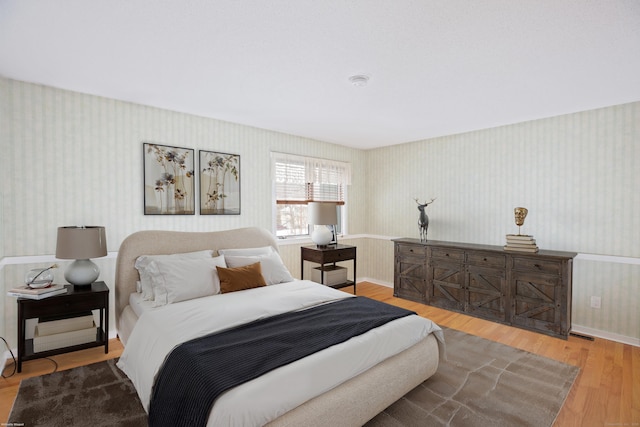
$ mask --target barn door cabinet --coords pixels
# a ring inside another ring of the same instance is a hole
[[[508,251],[496,246],[436,241],[421,242],[416,239],[394,239],[395,251],[394,296],[411,300],[566,339],[571,329],[571,287],[572,263],[575,253],[554,251],[540,251],[534,254]]]

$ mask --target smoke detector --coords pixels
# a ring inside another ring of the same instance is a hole
[[[351,84],[357,87],[362,87],[366,86],[369,80],[369,76],[362,74],[360,75],[354,75],[350,76],[348,80],[349,80]]]

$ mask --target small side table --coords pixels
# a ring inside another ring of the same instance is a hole
[[[353,260],[353,281],[349,280],[343,283],[333,285],[329,285],[334,288],[339,288],[353,286],[354,294],[356,293],[356,247],[351,245],[335,244],[324,247],[310,246],[301,246],[301,279],[304,279],[304,261],[308,261],[320,264],[320,268],[321,282],[324,282],[324,267],[327,263],[335,266],[336,262]]]
[[[65,285],[66,293],[39,300],[35,300],[24,298],[18,298],[18,349],[17,372],[21,372],[23,361],[31,360],[88,348],[101,346],[105,346],[105,354],[108,353],[109,321],[109,289],[104,282],[95,282],[90,285],[84,286]],[[26,320],[32,318],[51,317],[64,318],[87,312],[93,310],[100,310],[100,322],[96,332],[96,341],[35,353],[33,347],[33,339],[25,339]]]

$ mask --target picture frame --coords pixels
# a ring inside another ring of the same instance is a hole
[[[194,157],[195,153],[194,149],[144,142],[143,147],[143,161],[144,185],[143,190],[144,198],[143,202],[145,215],[195,215],[195,185],[194,168],[195,162]]]
[[[240,155],[213,151],[199,150],[199,177],[200,215],[240,215],[241,211],[240,161]]]

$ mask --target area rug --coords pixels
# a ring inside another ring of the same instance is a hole
[[[368,423],[366,427],[427,426],[461,426],[486,427],[505,426],[533,427],[552,426],[579,372],[579,368],[455,330],[444,328],[448,360],[440,363],[436,374],[411,391]]]
[[[440,363],[437,373],[367,423],[367,427],[456,426],[551,426],[557,415],[578,373],[578,368],[451,329],[445,329],[447,348],[447,360]],[[26,427],[111,426],[137,427],[147,425],[147,418],[131,382],[115,365],[115,359],[38,377],[29,378],[22,381],[8,422]]]

